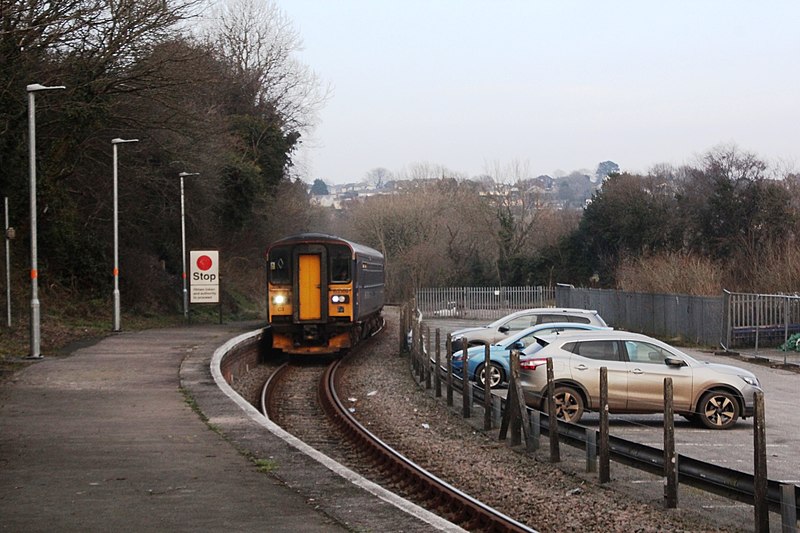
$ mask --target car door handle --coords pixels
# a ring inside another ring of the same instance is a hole
[[[576,366],[577,371],[578,370],[587,370],[589,367],[587,365],[583,364],[580,364]]]
[[[634,368],[631,372],[631,373],[639,375],[642,374],[644,374],[644,371],[639,368]]]

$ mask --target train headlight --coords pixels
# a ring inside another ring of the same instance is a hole
[[[348,295],[340,295],[336,294],[331,296],[331,302],[335,304],[346,303],[350,300]]]
[[[279,294],[281,293],[273,295],[272,299],[272,303],[279,306],[287,303],[288,299],[286,295],[287,294]]]

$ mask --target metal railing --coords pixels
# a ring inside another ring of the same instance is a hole
[[[724,347],[729,348],[745,346],[755,346],[756,352],[760,346],[776,346],[786,342],[791,335],[800,332],[800,296],[796,295],[737,293],[724,291],[725,309],[726,309],[725,324],[726,337]]]
[[[555,287],[464,287],[419,289],[416,294],[417,309],[427,316],[494,320],[517,310],[538,307],[565,307],[597,310],[607,323],[614,327],[664,338],[680,338],[699,345],[720,346],[726,349],[745,347],[775,347],[785,342],[792,335],[800,332],[800,295],[782,295],[724,292],[722,296],[697,296],[674,294],[640,293],[606,289],[577,288],[567,285]]]
[[[417,308],[426,316],[468,318],[474,318],[492,320],[506,315],[514,311],[538,307],[554,307],[556,299],[555,288],[540,286],[521,286],[519,287],[471,287],[425,288],[419,289],[416,294]]]

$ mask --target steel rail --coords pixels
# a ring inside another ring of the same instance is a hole
[[[431,500],[455,513],[460,521],[469,525],[468,529],[484,529],[501,532],[517,532],[536,533],[536,531],[488,506],[433,475],[404,456],[370,432],[354,418],[336,395],[336,372],[342,360],[335,362],[327,368],[321,384],[321,400],[324,408],[329,415],[354,441],[358,443],[379,462],[410,484],[421,486],[427,500]]]

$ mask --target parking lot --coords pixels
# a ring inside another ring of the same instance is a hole
[[[800,354],[763,350],[759,354],[761,363],[753,363],[734,355],[717,355],[710,349],[680,347],[682,351],[700,360],[743,367],[757,375],[765,392],[766,419],[767,459],[768,477],[773,480],[791,483],[800,485],[800,443],[800,410],[795,408],[796,392],[800,382],[800,373],[768,366],[767,358],[781,363],[785,356],[789,362],[800,363]],[[753,430],[753,419],[740,420],[731,430],[710,430],[691,424],[682,417],[675,416],[676,451],[680,454],[725,467],[752,474],[754,469]],[[610,433],[632,441],[660,448],[663,442],[663,415],[615,415],[610,415]],[[438,327],[443,344],[449,331],[480,324],[479,322],[449,318],[425,319],[425,325],[431,328],[432,335]],[[588,413],[580,422],[587,427],[597,427],[599,417],[596,413]],[[744,359],[757,354],[742,351]]]

